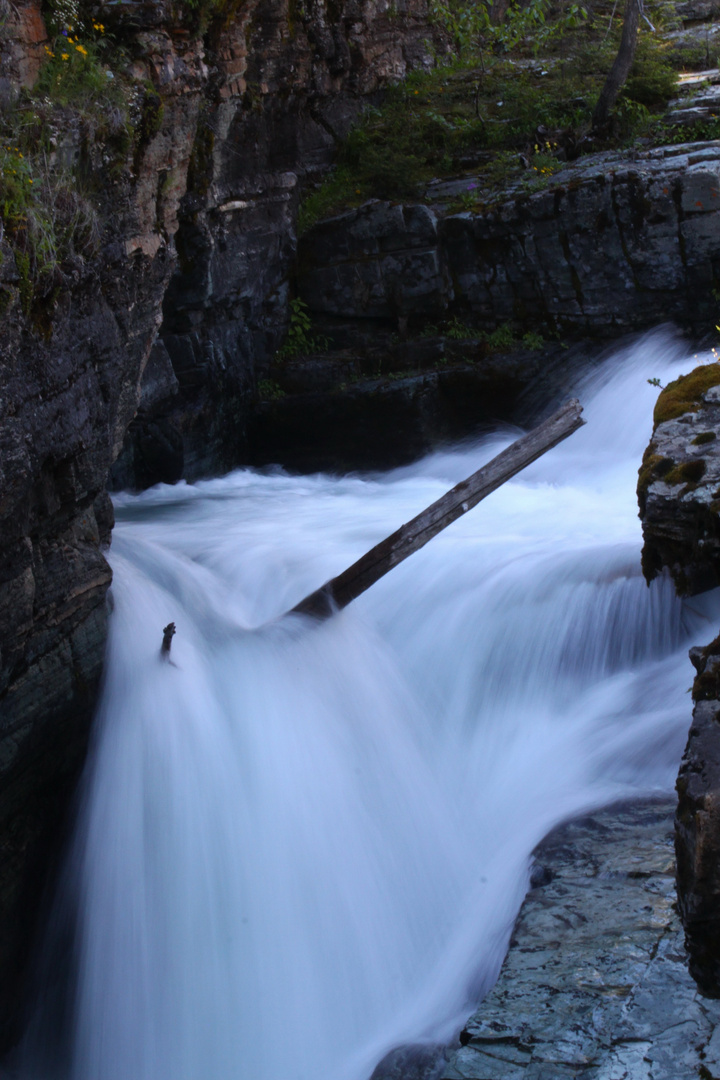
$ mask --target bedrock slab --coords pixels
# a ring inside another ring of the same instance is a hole
[[[675,910],[673,839],[674,799],[665,798],[607,808],[557,829],[534,853],[548,883],[531,891],[522,907],[498,983],[461,1032],[461,1045],[444,1069],[442,1080],[692,1080],[720,1078],[720,1003],[702,997],[688,971],[681,924]]]
[[[539,192],[521,180],[498,193],[484,187],[483,176],[466,176],[461,185],[478,200],[474,209],[455,212],[452,201],[462,194],[457,182],[430,184],[421,204],[394,205],[378,200],[317,224],[301,239],[298,250],[300,294],[316,318],[332,326],[332,320],[408,320],[437,319],[449,312],[488,329],[509,320],[594,334],[634,330],[671,318],[691,325],[709,317],[706,301],[720,272],[717,254],[720,229],[720,142],[708,142],[629,153],[602,153],[566,165]]]

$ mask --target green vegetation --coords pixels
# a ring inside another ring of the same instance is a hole
[[[706,471],[706,461],[701,458],[697,458],[677,465],[664,476],[665,482],[671,485],[688,484],[697,484],[702,478]]]
[[[703,394],[712,387],[720,384],[720,363],[711,363],[699,367],[690,373],[671,382],[661,393],[656,403],[654,413],[654,422],[656,426],[669,420],[674,419],[688,412],[698,411],[701,406]]]
[[[269,379],[265,379],[258,382],[258,395],[260,400],[271,401],[279,400],[285,397],[285,393],[276,382]]]
[[[640,136],[658,143],[666,138],[659,117],[676,90],[672,53],[662,31],[669,5],[648,3],[646,10],[657,31],[641,30],[634,64],[613,116],[607,140],[589,139],[592,112],[618,46],[621,22],[609,0],[602,0],[587,9],[575,3],[556,4],[546,0],[532,0],[524,5],[512,0],[503,22],[491,25],[487,6],[468,0],[432,0],[433,17],[450,36],[451,52],[437,56],[434,69],[412,74],[401,84],[387,91],[382,106],[369,109],[340,147],[336,169],[323,184],[306,195],[300,211],[298,230],[303,233],[318,219],[357,205],[372,197],[395,199],[413,198],[434,178],[472,176],[467,189],[453,198],[458,210],[474,210],[494,203],[502,189],[513,183],[518,194],[541,190],[566,160],[588,150],[625,146]]]
[[[0,106],[0,234],[12,250],[19,277],[18,288],[22,309],[38,332],[49,332],[55,298],[64,286],[67,272],[76,273],[79,263],[95,255],[99,244],[98,216],[95,205],[101,192],[121,175],[123,169],[160,127],[163,103],[152,87],[137,84],[130,75],[123,74],[127,58],[105,27],[80,0],[46,0],[43,11],[49,35],[45,56],[35,87]],[[5,289],[1,304],[7,309],[12,299],[9,292]]]
[[[698,434],[692,441],[692,445],[703,445],[716,440],[717,436],[716,432],[712,431],[709,431]]]
[[[328,339],[321,335],[312,335],[312,323],[307,306],[300,298],[290,300],[290,322],[285,342],[275,355],[277,360],[292,359],[300,356],[304,356],[327,349],[330,343]]]

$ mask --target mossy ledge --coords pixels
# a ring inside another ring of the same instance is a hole
[[[697,368],[687,375],[681,376],[667,385],[659,396],[654,412],[654,423],[656,427],[660,424],[677,418],[686,413],[698,411],[702,404],[703,395],[712,387],[720,384],[720,363],[711,363]]]

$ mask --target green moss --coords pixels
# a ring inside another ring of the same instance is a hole
[[[670,485],[689,484],[693,485],[699,483],[706,471],[706,461],[702,458],[698,458],[677,465],[664,476],[664,481]]]
[[[692,445],[703,445],[716,440],[717,436],[715,431],[709,431],[707,432],[703,432],[697,435],[692,441]]]
[[[647,491],[654,480],[663,478],[675,467],[675,462],[670,458],[661,456],[655,452],[654,446],[652,443],[646,448],[638,475],[637,495],[641,513],[645,510]]]
[[[720,364],[712,363],[697,368],[692,372],[673,381],[662,392],[657,401],[654,412],[654,422],[656,426],[669,420],[675,419],[685,413],[698,411],[701,407],[703,395],[712,387],[720,384]]]

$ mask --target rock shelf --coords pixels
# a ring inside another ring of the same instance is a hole
[[[535,876],[547,883],[529,892],[514,929],[511,945],[496,986],[461,1032],[461,1045],[444,1068],[441,1080],[712,1080],[720,1075],[720,1002],[702,997],[689,974],[681,924],[675,910],[673,835],[674,799],[662,798],[606,808],[559,828],[542,843],[534,855],[544,872]]]

